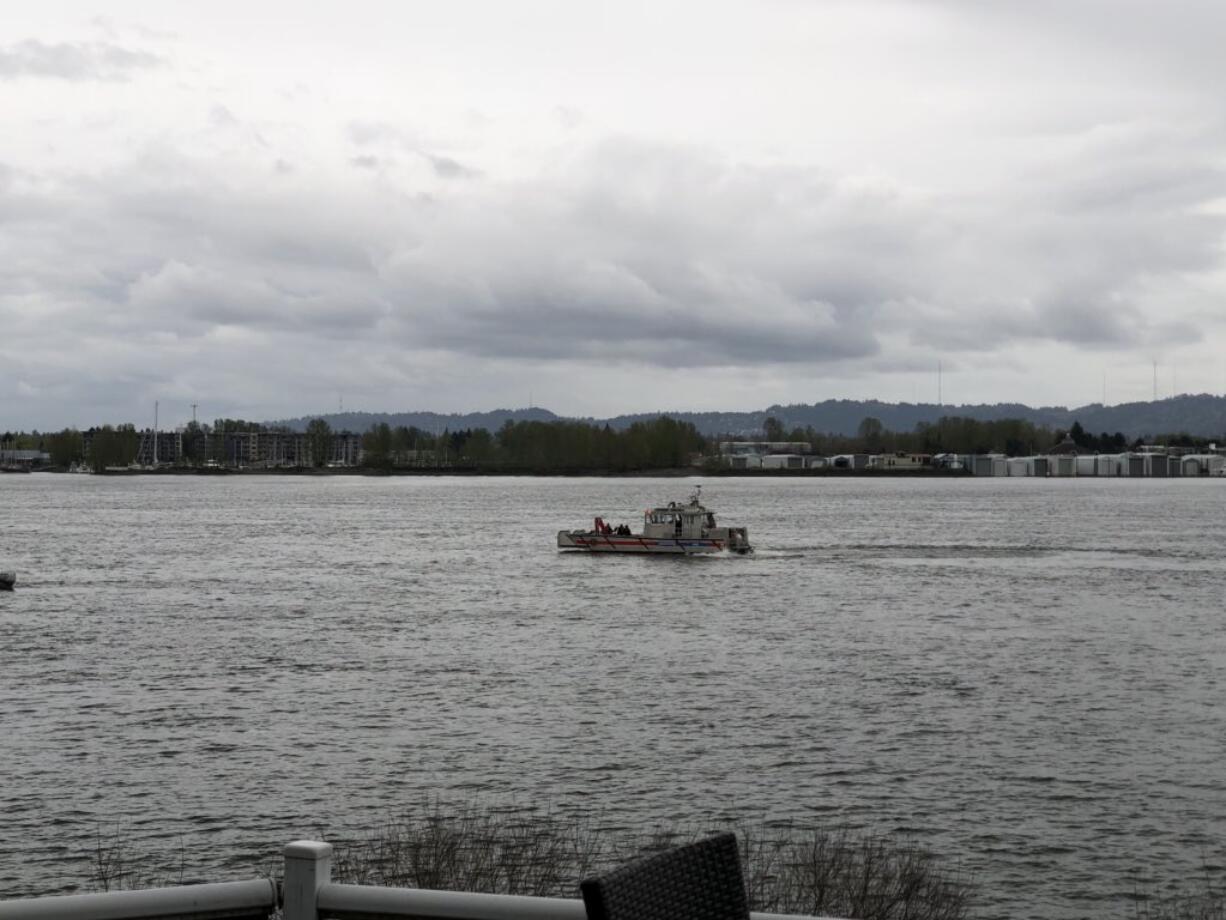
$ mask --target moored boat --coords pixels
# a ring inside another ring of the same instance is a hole
[[[713,512],[701,504],[701,486],[697,486],[687,504],[674,502],[645,511],[642,531],[635,534],[628,525],[614,527],[599,517],[595,519],[593,529],[587,530],[558,531],[557,544],[560,549],[605,553],[661,554],[686,555],[726,552],[745,554],[753,552],[745,527],[718,527]]]

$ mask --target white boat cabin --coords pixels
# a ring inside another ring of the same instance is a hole
[[[698,504],[696,495],[688,505],[682,505],[671,503],[666,507],[659,507],[645,512],[642,535],[655,538],[686,538],[699,539],[709,537],[717,529],[714,514]]]

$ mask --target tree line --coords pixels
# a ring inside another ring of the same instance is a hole
[[[704,437],[692,423],[661,416],[620,429],[579,421],[508,421],[494,433],[480,427],[434,433],[411,426],[373,425],[362,437],[364,465],[376,470],[460,468],[478,470],[555,473],[591,471],[611,473],[686,467],[718,456],[720,440],[757,440],[758,434]],[[854,453],[959,454],[1001,453],[1011,456],[1043,454],[1068,437],[1084,452],[1117,453],[1140,445],[1118,432],[1093,434],[1076,421],[1067,432],[1016,419],[984,421],[951,415],[933,423],[919,423],[912,432],[889,431],[876,417],[864,417],[855,436],[817,432],[810,427],[787,429],[774,417],[766,418],[759,436],[765,441],[799,443],[815,454],[825,456]],[[72,428],[53,433],[6,432],[0,436],[0,448],[46,450],[54,467],[86,463],[96,470],[129,465],[136,460],[142,434],[131,424],[105,425],[82,432]],[[255,432],[294,432],[240,419],[217,419],[212,427],[191,422],[181,431],[181,465],[190,466],[226,459],[225,439],[229,434]],[[332,455],[334,433],[325,420],[317,418],[308,423],[304,435],[308,449],[298,461],[304,465],[324,466]],[[1174,433],[1151,441],[1188,448],[1205,448],[1210,439]]]
[[[635,423],[621,430],[574,421],[507,421],[495,434],[480,428],[433,434],[414,427],[375,425],[363,436],[364,465],[383,470],[423,466],[542,472],[604,471],[617,472],[685,467],[703,455],[709,443],[692,424],[662,417],[650,421]]]

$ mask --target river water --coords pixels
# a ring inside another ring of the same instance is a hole
[[[0,596],[0,896],[86,888],[96,840],[120,828],[137,848],[183,852],[190,870],[206,877],[251,876],[294,837],[363,832],[432,798],[550,803],[554,811],[592,810],[627,827],[780,818],[903,834],[957,862],[980,885],[980,917],[1105,917],[1127,913],[1133,890],[1183,888],[1226,864],[1226,562],[1226,480],[722,479],[707,481],[707,499],[727,524],[746,525],[759,550],[753,558],[595,558],[554,549],[554,532],[601,516],[634,523],[647,505],[687,496],[688,481],[643,479],[274,477],[109,477],[37,475],[0,477],[0,567],[19,570],[19,590]]]

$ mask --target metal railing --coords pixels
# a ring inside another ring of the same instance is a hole
[[[51,897],[0,901],[0,920],[148,920],[152,918],[179,918],[188,920],[266,920],[277,906],[278,894],[275,883],[268,879]]]
[[[337,884],[331,882],[332,845],[314,841],[295,841],[284,848],[284,881],[280,891],[271,879],[177,887],[0,901],[0,920],[234,920],[266,920],[280,907],[282,920],[368,920],[372,918],[413,918],[417,920],[587,920],[583,900]],[[816,920],[793,915],[751,913],[751,920]]]

